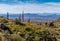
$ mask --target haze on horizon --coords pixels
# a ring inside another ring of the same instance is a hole
[[[9,12],[10,13],[22,13],[23,10],[25,13],[60,13],[60,0],[0,0],[0,13],[5,13]]]

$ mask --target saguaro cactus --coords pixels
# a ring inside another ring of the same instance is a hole
[[[9,13],[7,11],[7,19],[9,19]]]
[[[24,11],[22,11],[22,22],[24,22]]]

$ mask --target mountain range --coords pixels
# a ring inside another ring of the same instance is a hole
[[[60,17],[60,15],[54,14],[41,14],[29,13],[25,13],[24,16],[25,19],[29,19],[30,18],[32,20],[54,20]],[[9,14],[9,18],[14,18],[12,19],[17,18],[20,16],[21,16],[21,14]],[[6,17],[8,15],[6,14],[0,14],[0,16],[2,16]]]

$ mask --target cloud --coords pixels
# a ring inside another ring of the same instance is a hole
[[[6,12],[13,13],[22,13],[23,9],[25,13],[60,13],[60,3],[53,3],[49,2],[51,3],[38,4],[29,4],[31,3],[22,4],[24,3],[20,4],[11,5],[7,4],[0,4],[0,13],[8,13]]]

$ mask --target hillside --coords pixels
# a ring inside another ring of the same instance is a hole
[[[60,18],[52,22],[48,22],[37,24],[36,23],[34,24],[30,22],[22,22],[18,19],[12,20],[2,17],[0,17],[0,41],[60,41],[60,32],[59,34],[60,30]]]

